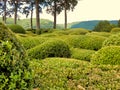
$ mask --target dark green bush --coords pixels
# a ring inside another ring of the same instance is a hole
[[[23,27],[19,25],[11,24],[12,25],[8,25],[6,26],[12,30],[12,31],[16,33],[20,33],[25,34],[26,33],[24,28]]]
[[[1,22],[0,24],[0,90],[15,90],[17,89],[21,90],[26,89],[30,89],[31,87],[31,79],[32,81],[31,71],[29,67],[28,59],[26,58],[27,56],[24,49],[16,38],[14,34],[4,25]]]
[[[105,37],[93,35],[71,35],[70,37],[69,35],[65,41],[72,47],[77,48],[88,49],[93,50],[97,50],[101,48],[102,46],[103,41],[106,39]]]
[[[72,48],[71,51],[71,58],[73,58],[81,60],[90,61],[92,54],[96,53],[95,52],[94,50],[89,50],[76,48]]]
[[[98,51],[92,56],[91,61],[92,63],[97,64],[105,64],[116,65],[120,65],[120,46],[107,46],[105,47],[104,47]]]
[[[103,46],[109,46],[113,45],[116,46],[120,46],[120,34],[115,34],[117,35],[113,35],[108,38],[103,42]]]
[[[111,31],[111,33],[120,33],[120,28],[113,28]]]
[[[110,21],[105,20],[104,21],[100,21],[94,28],[93,31],[102,32],[110,32],[112,28],[117,27],[109,22]]]
[[[40,59],[42,59],[48,57],[70,57],[70,51],[68,45],[64,42],[58,39],[54,39],[54,40],[47,41],[44,43],[33,48],[28,50],[28,55],[33,58]]]

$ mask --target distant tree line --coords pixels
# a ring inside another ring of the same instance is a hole
[[[94,28],[93,31],[102,32],[109,32],[114,28],[118,28],[116,27],[120,28],[120,21],[119,19],[117,25],[113,24],[112,24],[108,21],[106,20],[102,20],[104,21],[100,21]]]
[[[10,16],[14,15],[14,24],[17,24],[18,14],[18,12],[26,15],[27,18],[29,14],[30,16],[31,29],[33,29],[33,25],[32,21],[33,15],[33,10],[36,10],[36,33],[40,32],[40,13],[42,13],[42,10],[45,9],[47,10],[45,11],[49,14],[52,14],[54,18],[54,23],[53,28],[56,29],[57,15],[58,15],[64,10],[65,23],[64,26],[65,30],[67,27],[67,11],[73,10],[71,11],[73,11],[78,2],[78,0],[0,0],[0,14],[2,17],[5,24],[6,22],[6,18],[7,16],[12,17]]]

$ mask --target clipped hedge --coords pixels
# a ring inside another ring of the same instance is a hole
[[[90,61],[92,54],[96,53],[95,52],[94,50],[89,50],[76,48],[72,48],[71,51],[71,58],[77,59],[81,60]]]
[[[67,32],[71,35],[84,35],[90,32],[90,31],[83,28],[74,28],[76,29],[72,29],[65,31]]]
[[[11,29],[13,32],[18,33],[25,34],[26,32],[24,28],[22,26],[14,24],[11,24],[6,26]]]
[[[92,63],[97,64],[105,64],[116,65],[120,65],[120,46],[107,46],[105,47],[104,47],[98,51],[92,56],[91,61]]]
[[[42,59],[48,57],[70,57],[70,51],[68,45],[64,42],[58,39],[54,39],[54,40],[47,41],[42,44],[28,50],[28,55],[33,58],[40,59]]]
[[[25,48],[27,50],[32,48],[36,46],[41,44],[46,41],[50,39],[43,37],[45,38],[41,37],[29,37],[31,36],[26,37],[22,37],[18,36],[18,38],[22,44]]]
[[[120,33],[120,28],[113,28],[111,31],[111,33]]]
[[[30,89],[32,84],[31,83],[32,78],[31,73],[31,69],[29,67],[28,59],[25,57],[27,57],[24,49],[21,45],[19,41],[17,40],[15,36],[4,24],[0,23],[0,90],[14,90],[18,89],[21,90],[26,89]]]
[[[120,34],[115,34],[117,35],[113,35],[108,38],[103,42],[103,46],[112,46],[110,45],[114,46],[112,45],[116,46],[120,46]]]
[[[46,58],[48,59],[40,60],[32,60],[30,65],[31,65],[32,68],[35,75],[34,80],[34,86],[40,88],[40,90],[109,90],[119,90],[120,86],[120,76],[119,78],[120,70],[120,65],[114,65],[116,66],[108,65],[94,65],[90,63],[83,61],[73,59],[63,58]]]
[[[88,35],[94,35],[99,36],[108,37],[112,35],[111,33],[107,32],[92,32],[90,33],[85,34]]]
[[[67,42],[71,47],[84,49],[97,50],[101,48],[102,46],[103,41],[106,39],[105,37],[92,35],[70,35],[72,36],[68,36],[65,40],[65,42]]]

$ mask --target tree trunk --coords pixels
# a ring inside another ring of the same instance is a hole
[[[64,29],[67,29],[67,12],[66,8],[67,8],[66,4],[66,0],[65,1],[64,5],[65,3],[65,11],[64,9],[65,17],[65,24]]]
[[[40,29],[40,25],[39,12],[39,0],[36,0],[36,34],[42,33],[39,31]]]
[[[32,22],[33,16],[33,3],[30,5],[32,6],[31,13],[31,19],[30,17],[31,25],[31,29],[33,29],[33,20]]]
[[[56,14],[56,10],[57,4],[56,6],[56,1],[54,1],[54,24],[53,28],[56,29],[56,23],[57,19]]]
[[[17,24],[17,10],[18,2],[19,1],[15,0],[14,3],[15,6],[14,11],[15,12],[14,17],[14,24]]]
[[[4,0],[4,15],[3,18],[5,24],[6,22],[6,0]]]

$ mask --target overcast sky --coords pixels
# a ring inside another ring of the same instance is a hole
[[[68,12],[68,23],[79,21],[94,20],[116,20],[120,19],[120,0],[80,0],[75,8],[73,12],[69,11]],[[41,15],[41,18],[48,19],[52,21],[53,21],[53,16],[49,15],[51,14],[46,14],[45,10]],[[64,12],[61,13],[61,14],[57,16],[57,23],[64,23]],[[22,18],[25,16],[21,15],[21,19]]]
[[[79,21],[94,20],[116,20],[120,19],[120,0],[83,0],[79,1],[79,2],[75,8],[73,12],[68,12],[68,23],[71,22]],[[64,23],[64,13],[62,12],[61,14],[57,16],[57,23]],[[41,18],[43,18],[48,19],[53,21],[53,16],[50,15],[45,13],[44,11],[42,15],[41,13]]]

